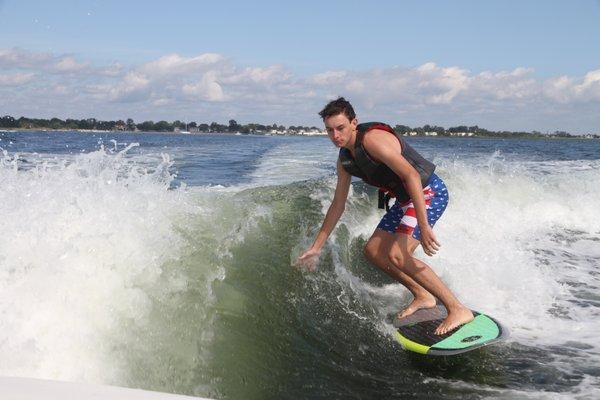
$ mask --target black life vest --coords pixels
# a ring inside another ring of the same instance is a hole
[[[357,134],[355,144],[355,157],[353,157],[351,152],[345,148],[341,148],[339,154],[339,159],[344,169],[352,175],[360,178],[369,184],[379,188],[379,208],[384,208],[388,209],[388,202],[391,197],[396,197],[398,201],[403,202],[410,200],[410,196],[407,191],[401,178],[386,165],[384,163],[376,162],[368,155],[362,143],[365,134],[372,129],[378,129],[386,131],[396,136],[400,143],[401,147],[401,154],[416,170],[419,174],[421,179],[422,187],[425,187],[435,169],[435,165],[421,156],[418,152],[408,145],[401,135],[397,134],[389,125],[377,122],[361,123],[357,127]]]

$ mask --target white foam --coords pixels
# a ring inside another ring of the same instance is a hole
[[[598,276],[600,229],[600,197],[599,180],[600,162],[592,161],[545,162],[540,164],[516,161],[508,162],[495,153],[489,160],[439,161],[438,173],[447,183],[450,194],[450,204],[434,230],[442,246],[438,255],[429,258],[419,249],[415,255],[429,264],[465,304],[498,318],[512,331],[511,341],[534,347],[562,346],[569,341],[588,349],[580,352],[581,364],[592,366],[600,362],[600,343],[597,339],[600,312],[596,293],[600,288]],[[407,292],[394,285],[377,288],[359,280],[342,264],[343,257],[334,257],[338,280],[358,297],[383,307],[383,314],[399,309],[407,298],[402,294]],[[353,197],[342,221],[347,224],[351,237],[369,237],[382,213],[368,212],[352,206]],[[555,367],[572,371],[576,366],[565,356],[556,355]],[[332,198],[334,181],[330,181],[329,195],[318,194],[325,212]],[[390,332],[382,324],[382,332]]]
[[[251,173],[252,186],[280,185],[319,177],[329,175],[335,166],[335,162],[337,155],[336,149],[328,142],[323,141],[324,146],[316,146],[315,144],[303,146],[298,143],[293,143],[283,142],[267,152],[261,158],[260,163],[256,170]]]
[[[173,227],[173,219],[192,208],[182,190],[168,190],[172,178],[168,172],[170,164],[168,155],[150,171],[125,158],[125,152],[111,153],[102,149],[88,154],[82,154],[54,163],[42,162],[27,170],[20,170],[18,156],[5,153],[0,160],[0,213],[3,217],[0,255],[0,374],[104,383],[126,382],[128,371],[126,356],[119,350],[135,339],[128,336],[123,326],[144,327],[152,310],[152,303],[147,288],[161,288],[163,293],[181,290],[182,282],[175,277],[166,280],[161,274],[164,263],[176,257],[183,242]]]
[[[558,305],[566,306],[571,296],[564,284],[564,266],[560,260],[551,258],[548,263],[540,262],[538,254],[542,251],[553,252],[557,248],[553,238],[557,232],[579,230],[595,237],[600,233],[599,211],[593,204],[600,204],[600,191],[596,190],[589,171],[572,171],[568,174],[549,175],[544,179],[517,168],[509,173],[486,173],[472,167],[457,164],[443,172],[450,189],[451,203],[435,230],[444,248],[431,263],[468,305],[486,310],[508,324],[517,340],[533,344],[554,343],[568,337],[575,321],[557,317],[551,311]],[[568,305],[572,317],[591,329],[598,324],[592,320],[576,318],[581,309]],[[577,279],[586,280],[590,278],[582,274]],[[583,335],[577,339],[587,341]],[[580,265],[584,269],[590,266]]]

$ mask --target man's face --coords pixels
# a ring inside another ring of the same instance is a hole
[[[357,125],[357,121],[356,118],[351,121],[342,113],[329,117],[324,120],[325,125],[328,136],[334,145],[339,148],[346,146],[352,137]]]

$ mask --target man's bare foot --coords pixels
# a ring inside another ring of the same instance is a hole
[[[434,296],[428,293],[425,295],[420,295],[414,298],[412,302],[403,310],[398,314],[398,318],[403,318],[408,316],[420,309],[431,308],[436,305],[436,300]]]
[[[456,328],[461,325],[468,323],[474,319],[472,312],[467,308],[463,306],[452,310],[448,310],[448,316],[444,320],[436,329],[434,333],[437,335],[442,335]]]

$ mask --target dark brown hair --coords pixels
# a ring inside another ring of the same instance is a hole
[[[335,100],[329,102],[319,113],[319,114],[323,120],[330,117],[340,114],[343,114],[351,121],[357,117],[352,106],[347,100],[342,97],[340,97]]]

